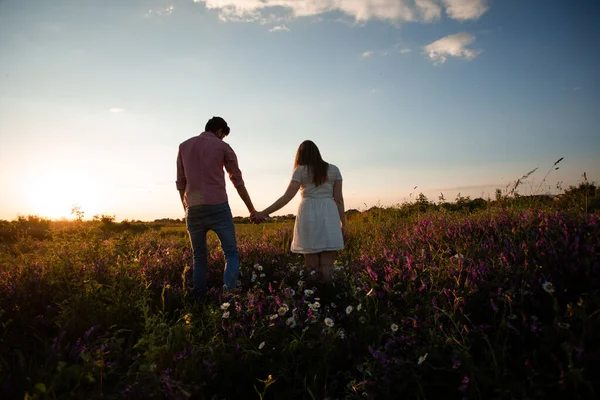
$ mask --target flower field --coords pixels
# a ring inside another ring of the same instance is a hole
[[[51,228],[45,238],[21,233],[16,240],[0,242],[0,397],[4,399],[393,399],[588,399],[600,397],[600,215],[545,205],[526,207],[489,207],[471,212],[432,211],[406,215],[393,208],[364,212],[349,218],[346,248],[339,255],[332,284],[322,284],[302,264],[302,258],[289,252],[293,222],[238,226],[238,242],[242,267],[241,288],[228,295],[221,294],[223,255],[214,236],[210,236],[209,284],[215,288],[202,298],[194,298],[189,291],[192,261],[185,226],[140,231],[104,229],[101,223],[77,222]]]

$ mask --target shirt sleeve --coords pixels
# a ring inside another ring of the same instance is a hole
[[[338,167],[336,165],[335,168],[335,176],[334,181],[343,181],[341,173]]]
[[[176,186],[178,190],[185,190],[187,182],[187,180],[185,176],[185,172],[182,158],[181,154],[181,150],[179,148],[177,159],[177,175]]]
[[[303,166],[300,165],[296,167],[296,168],[294,171],[291,179],[300,183],[302,183],[302,174]]]
[[[236,187],[243,186],[244,182],[242,177],[242,173],[238,165],[237,157],[233,149],[228,145],[226,145],[225,152],[225,158],[224,165],[229,175],[229,177],[235,188]]]

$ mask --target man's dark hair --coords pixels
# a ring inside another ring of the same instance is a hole
[[[206,132],[210,132],[215,133],[220,129],[223,129],[224,135],[228,135],[230,131],[230,129],[227,124],[227,123],[224,119],[220,117],[215,116],[209,120],[206,124],[205,129]]]

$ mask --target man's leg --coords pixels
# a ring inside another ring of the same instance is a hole
[[[235,232],[235,228],[231,211],[229,207],[228,207],[219,214],[218,222],[217,222],[211,226],[219,238],[225,257],[224,282],[224,289],[227,291],[236,287],[239,276],[239,257]]]
[[[207,256],[206,229],[203,223],[203,217],[199,209],[192,207],[187,212],[186,222],[192,248],[193,256],[193,285],[195,291],[204,292],[207,290],[206,268],[207,264]]]

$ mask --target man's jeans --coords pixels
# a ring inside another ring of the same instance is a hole
[[[193,279],[194,289],[202,292],[206,291],[207,287],[206,271],[207,267],[207,247],[206,236],[208,231],[212,230],[217,234],[224,252],[226,261],[224,272],[224,290],[229,290],[235,288],[239,277],[239,257],[238,253],[233,219],[229,204],[227,202],[215,205],[210,205],[192,206],[187,209],[186,222],[189,234],[193,252]]]

